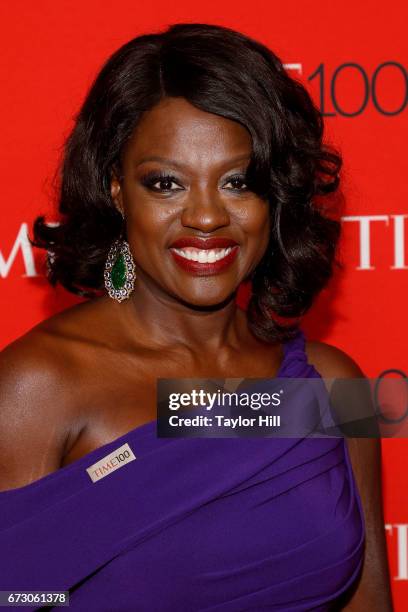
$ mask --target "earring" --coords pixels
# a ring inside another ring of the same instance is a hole
[[[134,289],[134,281],[136,277],[135,270],[135,264],[127,242],[126,240],[116,240],[112,245],[109,251],[105,265],[104,274],[105,287],[110,297],[120,302],[128,298]]]

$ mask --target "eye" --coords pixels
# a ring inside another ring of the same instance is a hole
[[[233,186],[233,190],[240,191],[245,191],[249,190],[245,182],[245,176],[243,175],[235,175],[231,177],[230,176],[227,182],[224,186],[230,184],[230,182]],[[240,187],[240,185],[244,185],[244,188]]]
[[[178,191],[183,189],[179,184],[176,177],[174,175],[167,173],[163,173],[154,171],[146,174],[141,179],[142,184],[153,191],[160,192],[171,192]],[[172,183],[178,185],[178,189],[171,188]],[[159,184],[159,187],[155,186]]]

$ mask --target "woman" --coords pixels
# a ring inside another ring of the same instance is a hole
[[[175,24],[162,33],[139,36],[122,47],[105,64],[89,92],[66,145],[59,199],[60,225],[48,226],[42,216],[34,224],[34,244],[48,250],[48,279],[91,299],[43,322],[2,351],[1,452],[2,548],[1,589],[70,590],[70,609],[162,611],[333,610],[391,610],[381,500],[379,440],[339,439],[182,439],[156,438],[156,378],[311,377],[363,377],[362,371],[347,354],[328,344],[306,341],[298,322],[332,275],[339,224],[321,204],[339,185],[340,156],[322,143],[322,119],[304,88],[287,75],[279,59],[263,45],[230,29],[204,24]],[[132,460],[106,477],[92,480],[91,469],[124,446]],[[250,279],[252,294],[246,312],[236,305],[238,286]]]

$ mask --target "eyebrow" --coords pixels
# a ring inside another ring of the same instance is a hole
[[[141,159],[136,163],[136,167],[142,164],[147,162],[154,161],[164,163],[173,166],[182,170],[183,169],[188,167],[188,164],[184,164],[175,160],[168,158],[160,156],[148,156]],[[245,153],[229,159],[222,162],[222,165],[225,165],[229,163],[234,163],[249,158],[251,154]]]

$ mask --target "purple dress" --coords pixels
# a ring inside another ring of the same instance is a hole
[[[68,465],[25,486],[0,493],[0,590],[70,591],[70,610],[88,612],[165,612],[328,611],[333,603],[356,579],[362,564],[365,536],[363,512],[344,438],[156,438],[156,420],[135,429]],[[321,377],[307,361],[304,335],[301,329],[295,338],[284,345],[285,356],[277,377]],[[94,483],[85,469],[127,442],[137,458]],[[23,609],[38,610],[42,603]]]

